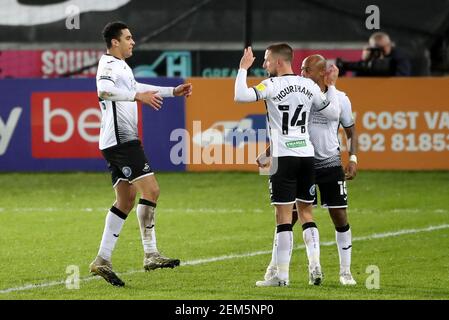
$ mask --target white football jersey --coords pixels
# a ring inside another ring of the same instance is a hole
[[[99,147],[102,150],[125,142],[139,139],[138,132],[138,116],[137,103],[134,101],[112,101],[100,99],[100,106],[102,114],[100,134]],[[96,76],[97,88],[100,81],[111,81],[117,88],[125,90],[135,94],[137,84],[131,69],[125,61],[108,54],[104,54],[100,59]]]
[[[325,94],[321,92],[320,88],[314,81],[297,75],[291,74],[267,79],[263,81],[258,85],[253,88],[256,93],[257,99],[264,99],[267,111],[267,129],[269,133],[270,141],[270,145],[272,156],[277,157],[287,156],[310,157],[314,156],[314,148],[310,140],[308,127],[310,110],[314,110],[318,111],[326,108],[329,104]]]
[[[330,120],[318,112],[312,110],[309,122],[309,128],[310,138],[313,144],[315,150],[316,168],[339,166],[341,165],[340,150],[340,146],[338,138],[338,132],[340,124],[346,128],[350,127],[354,125],[354,120],[352,114],[351,102],[344,92],[336,90],[341,110],[339,120]]]

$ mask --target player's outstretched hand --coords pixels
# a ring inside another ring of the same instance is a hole
[[[145,92],[137,93],[134,99],[150,106],[154,109],[157,110],[161,109],[162,105],[163,99],[159,94],[158,96],[158,91],[147,91]]]
[[[241,59],[239,67],[243,69],[248,70],[252,65],[255,59],[255,58],[253,55],[252,48],[250,47],[244,49],[244,53]]]
[[[345,179],[348,180],[353,180],[355,177],[357,173],[357,166],[355,162],[350,161],[345,169]]]
[[[324,76],[325,84],[328,86],[333,85],[334,87],[338,78],[339,71],[338,67],[334,64],[332,64],[326,71],[325,78]]]
[[[193,87],[191,83],[185,83],[187,84],[182,84],[173,89],[173,94],[175,96],[182,96],[189,97],[192,93],[192,89]]]

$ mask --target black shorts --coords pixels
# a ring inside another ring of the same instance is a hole
[[[347,208],[347,191],[346,186],[345,175],[342,166],[337,167],[333,167],[320,169],[316,169],[315,173],[316,175],[316,183],[318,187],[321,203],[322,208]],[[315,198],[314,205],[318,205],[317,204],[318,191]]]
[[[314,161],[314,157],[298,157],[289,156],[285,157],[279,157],[272,160],[274,161],[278,160],[276,173],[270,176],[270,190],[271,204],[290,204],[299,201],[307,203],[313,203],[315,196],[315,184]]]
[[[117,185],[119,181],[123,180],[131,183],[144,176],[153,174],[153,172],[146,157],[142,146],[140,140],[134,140],[102,150],[103,156],[107,162],[111,174],[113,187]]]

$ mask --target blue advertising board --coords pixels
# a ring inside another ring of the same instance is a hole
[[[98,149],[98,138],[101,113],[96,92],[95,79],[0,79],[0,172],[13,171],[107,171],[107,166]],[[165,98],[162,109],[157,111],[146,105],[140,106],[139,126],[144,148],[154,171],[185,171],[185,164],[173,164],[170,160],[170,151],[175,142],[170,141],[170,135],[173,130],[185,127],[185,102],[183,97]],[[147,78],[138,81],[158,86],[176,86],[184,81],[178,78]]]

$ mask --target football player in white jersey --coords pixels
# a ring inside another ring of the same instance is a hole
[[[271,77],[263,81],[255,87],[248,88],[246,81],[247,70],[253,63],[255,58],[250,47],[245,49],[235,83],[235,102],[253,102],[260,99],[265,101],[267,112],[267,128],[269,132],[271,153],[277,172],[271,172],[270,179],[270,186],[271,204],[275,206],[276,219],[275,256],[276,273],[266,280],[256,282],[256,286],[287,286],[289,282],[289,266],[293,244],[292,219],[291,213],[294,203],[299,209],[299,218],[306,229],[311,246],[319,246],[317,233],[311,230],[314,225],[312,214],[312,206],[315,195],[314,149],[309,137],[308,129],[309,115],[312,110],[316,111],[331,119],[338,119],[340,107],[334,86],[330,85],[327,96],[323,94],[317,84],[309,79],[293,74],[292,68],[293,50],[288,44],[276,44],[268,47],[265,53],[263,67]],[[317,258],[313,256],[309,271],[314,274],[313,282],[319,283],[321,279],[321,267]],[[338,70],[335,66],[327,76],[330,84],[335,83],[338,76]]]
[[[159,194],[159,186],[142,147],[138,134],[137,100],[158,110],[162,107],[162,97],[190,96],[192,89],[191,84],[182,84],[176,87],[161,87],[138,83],[125,60],[131,56],[135,43],[128,27],[123,22],[111,22],[106,25],[103,31],[103,37],[107,46],[107,53],[100,58],[97,73],[97,88],[102,114],[99,147],[108,165],[112,178],[112,183],[115,190],[116,199],[113,205],[107,213],[104,230],[98,254],[94,261],[90,265],[90,272],[100,276],[113,285],[122,287],[124,283],[112,270],[111,256],[126,218],[134,206],[135,199],[138,191],[140,195],[136,211],[139,223],[144,253],[144,258],[143,262],[145,270],[178,266],[181,261],[162,256],[157,249],[155,231],[155,209]]]
[[[350,270],[351,260],[352,236],[347,217],[347,197],[346,180],[352,180],[356,175],[357,167],[357,140],[350,101],[344,92],[337,90],[341,110],[339,119],[335,120],[328,119],[317,112],[312,111],[309,122],[310,138],[314,146],[315,154],[315,174],[321,200],[321,206],[328,209],[336,230],[335,232],[340,264],[340,275],[339,280],[342,285],[355,285],[356,281],[353,278]],[[326,60],[322,55],[311,55],[303,60],[301,71],[302,76],[309,78],[316,82],[322,91],[326,93],[327,87],[325,82]],[[344,129],[347,137],[349,148],[349,163],[343,171],[340,154],[340,147],[338,137],[338,129],[341,124]],[[269,278],[276,273],[276,267],[273,257],[267,269],[265,277]],[[298,218],[295,209],[293,213],[292,224],[294,225]],[[314,204],[318,204],[316,196]]]

